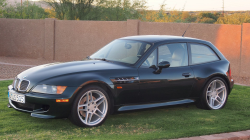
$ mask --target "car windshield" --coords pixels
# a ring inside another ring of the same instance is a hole
[[[110,43],[102,48],[98,51],[89,57],[91,58],[89,59],[100,59],[105,60],[116,61],[131,64],[135,64],[142,55],[150,48],[151,44],[143,42],[130,40],[126,40],[118,39],[119,40],[115,40]]]

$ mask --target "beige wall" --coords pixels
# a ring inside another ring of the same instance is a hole
[[[45,33],[44,27],[45,21],[43,20],[34,20],[14,19],[1,19],[0,17],[0,56],[11,56],[22,57],[35,58],[39,58],[43,57],[44,53],[44,35],[45,37],[44,31]]]
[[[201,24],[176,23],[141,22],[138,20],[116,21],[81,21],[59,20],[52,19],[38,20],[10,19],[0,19],[0,56],[7,56],[31,58],[43,58],[48,60],[65,61],[80,60],[90,55],[114,39],[126,36],[139,35],[172,35],[181,36],[187,28],[189,26],[185,36],[206,40],[212,42],[224,55],[231,63],[232,73],[235,78],[245,84],[250,84],[250,74],[248,71],[250,68],[250,24],[236,25]]]
[[[93,21],[65,21],[57,20],[55,23],[55,59],[58,60],[62,61],[75,60],[80,60],[91,54],[92,54],[103,46],[115,39],[121,37],[126,36],[127,27],[126,25],[126,21],[119,22],[115,21],[97,21],[99,22]]]

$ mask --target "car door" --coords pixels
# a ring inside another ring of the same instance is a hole
[[[171,44],[167,44],[157,47],[151,54],[143,63],[138,70],[140,81],[139,85],[140,87],[140,99],[139,97],[140,102],[157,102],[175,100],[188,98],[191,90],[194,83],[194,75],[192,69],[188,65],[188,54],[187,47],[186,43],[173,43]],[[163,61],[167,61],[170,63],[170,67],[162,69],[161,73],[156,73],[157,64]]]

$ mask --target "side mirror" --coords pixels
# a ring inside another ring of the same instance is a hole
[[[163,61],[158,64],[158,69],[153,73],[160,74],[162,70],[162,68],[166,68],[170,67],[170,63],[167,61]]]
[[[171,64],[167,61],[163,61],[159,63],[158,66],[160,68],[168,68],[170,65]]]

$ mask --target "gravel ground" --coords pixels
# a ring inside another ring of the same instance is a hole
[[[7,79],[13,79],[16,75],[25,70],[35,66],[44,64],[56,62],[57,61],[52,61],[41,59],[31,59],[15,57],[6,57],[0,56],[0,80]]]

